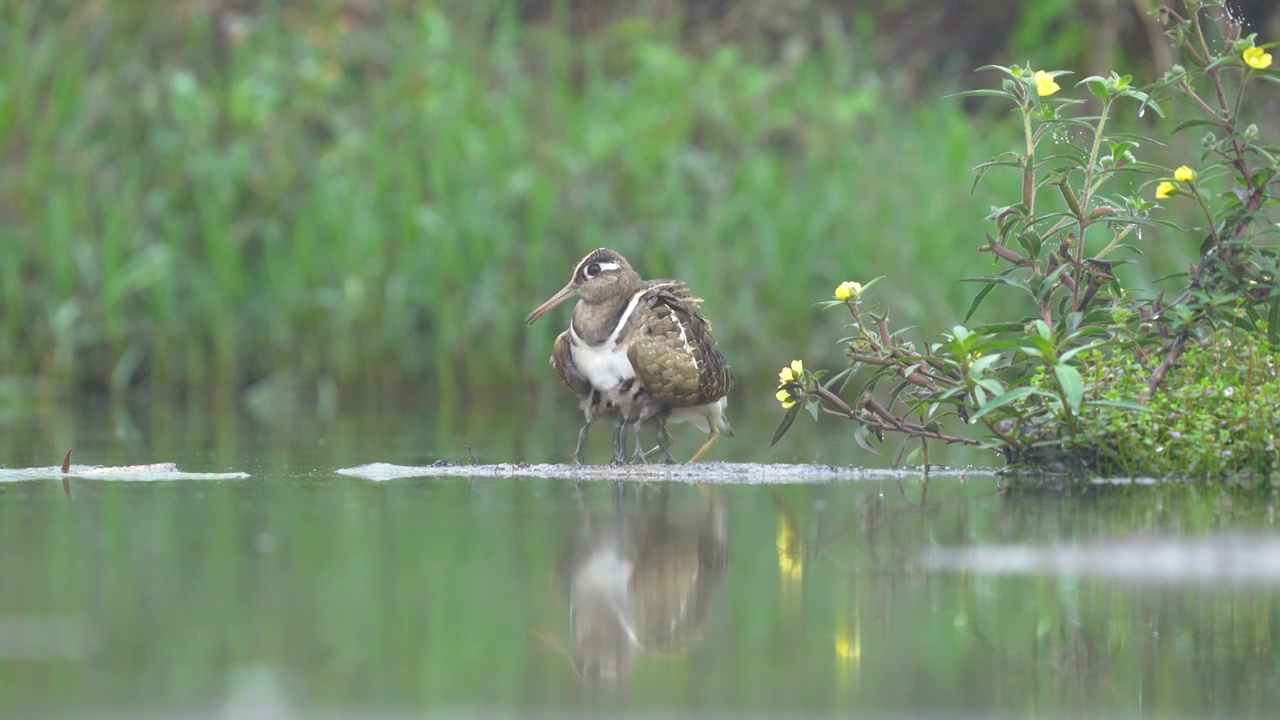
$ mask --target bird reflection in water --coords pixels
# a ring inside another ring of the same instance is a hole
[[[603,513],[588,507],[579,489],[580,521],[563,548],[554,571],[557,592],[569,615],[569,648],[565,650],[557,641],[543,637],[569,657],[576,673],[591,686],[612,688],[632,671],[641,654],[663,655],[678,652],[695,643],[727,564],[727,526],[724,507],[711,489],[701,486],[704,508],[670,508],[670,487],[628,487],[614,485],[610,511]]]

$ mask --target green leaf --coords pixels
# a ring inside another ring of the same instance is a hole
[[[1031,259],[1035,260],[1039,257],[1042,246],[1042,240],[1039,234],[1033,231],[1025,230],[1016,234],[1016,239],[1021,246],[1027,251]]]
[[[1236,55],[1234,53],[1222,56],[1205,66],[1204,71],[1206,72],[1217,68],[1226,64],[1233,64],[1236,60]]]
[[[828,378],[822,383],[823,387],[830,389],[838,383],[841,385],[836,392],[842,391],[854,373],[854,367],[851,365]],[[839,383],[842,379],[845,382]]]
[[[1044,392],[1036,388],[1026,386],[1009,390],[1002,394],[989,400],[984,404],[974,413],[970,415],[969,420],[971,424],[992,411],[1029,395]]]
[[[996,283],[990,283],[977,293],[970,305],[962,322],[968,322],[986,298],[996,286]]]
[[[771,440],[770,445],[772,447],[781,439],[791,426],[802,407],[799,403],[789,408],[774,433]]]
[[[923,446],[917,446],[906,457],[903,462],[903,466],[913,466],[921,461]]]
[[[1056,364],[1054,368],[1055,375],[1064,395],[1067,404],[1072,412],[1078,412],[1083,397],[1084,387],[1083,381],[1079,371],[1070,365],[1062,364]]]
[[[1131,90],[1123,93],[1124,96],[1131,97],[1140,101],[1140,106],[1138,112],[1139,117],[1143,116],[1145,108],[1149,107],[1159,116],[1163,118],[1165,114],[1160,105],[1148,95],[1143,92],[1135,90]]]
[[[993,160],[980,164],[973,169],[974,177],[970,192],[974,192],[987,172],[993,168],[998,167],[1011,167],[1017,169],[1021,169],[1021,164],[1016,160],[1009,160],[993,159]],[[996,157],[1010,156],[1014,158],[1021,158],[1015,153],[1009,152]]]
[[[1109,96],[1109,90],[1105,81],[1100,78],[1091,78],[1081,82],[1087,85],[1090,92],[1098,98],[1104,100]]]
[[[1068,313],[1065,318],[1065,333],[1068,335],[1075,333],[1079,328],[1084,319],[1083,313],[1077,311]]]
[[[976,381],[976,386],[980,387],[995,396],[1002,394],[1005,390],[1004,386],[998,380],[993,377],[988,377]]]
[[[1022,280],[1018,278],[1012,278],[1002,274],[1000,275],[991,275],[960,279],[959,282],[981,282],[1005,285],[1021,289],[1030,293],[1030,287]],[[1010,268],[1009,272],[1016,268]]]
[[[1016,78],[1021,77],[1021,72],[1015,73],[1011,67],[1002,66],[994,64],[989,64],[978,67],[973,71],[976,73],[991,70],[999,71],[1010,77]]]
[[[1092,406],[1105,406],[1144,412],[1152,412],[1151,408],[1135,402],[1116,400],[1092,400],[1084,404]]]
[[[1022,331],[1025,327],[1027,321],[1014,321],[1012,322],[998,322],[979,325],[972,328],[975,334],[987,336],[1001,333],[1016,332]]]
[[[983,96],[1013,99],[1014,96],[1010,93],[1001,90],[989,89],[973,89],[944,95],[945,98],[968,97],[978,97]]]
[[[985,355],[974,360],[970,367],[968,372],[970,377],[976,378],[982,374],[994,363],[998,362],[1002,356],[998,353],[995,354]]]
[[[1059,359],[1060,362],[1065,363],[1079,353],[1099,347],[1108,344],[1108,341],[1097,341],[1069,350],[1061,355]]]
[[[988,398],[988,392],[980,383],[974,385],[971,390],[973,399],[978,406],[984,405]]]
[[[871,444],[870,439],[870,429],[865,425],[859,425],[855,428],[854,435],[854,441],[861,447],[874,455],[878,455],[878,449]]]
[[[894,405],[897,401],[902,392],[911,387],[915,387],[914,384],[904,380],[896,386],[889,396],[885,407],[890,409],[891,412]],[[952,390],[958,391],[964,389],[961,387],[957,387]]]
[[[1214,121],[1196,117],[1181,122],[1176,125],[1172,132],[1176,133],[1193,127],[1204,126],[1220,127],[1221,123]]]

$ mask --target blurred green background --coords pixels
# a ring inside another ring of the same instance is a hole
[[[735,372],[768,396],[776,368],[793,357],[835,365],[841,317],[813,308],[840,280],[887,276],[875,299],[892,305],[896,322],[932,332],[959,320],[974,289],[953,279],[987,271],[991,258],[977,254],[989,208],[1013,201],[1017,179],[995,173],[971,193],[971,167],[1020,141],[1005,109],[943,98],[947,93],[993,81],[970,70],[989,61],[1094,73],[1117,68],[1148,83],[1171,61],[1146,0],[1063,0],[938,3],[925,0],[507,1],[318,0],[311,2],[101,0],[94,2],[0,2],[0,406],[97,394],[271,403],[299,386],[333,405],[434,402],[445,410],[520,394],[563,392],[545,362],[564,313],[526,329],[523,315],[563,284],[577,258],[599,245],[621,250],[646,275],[685,278],[702,296]],[[1195,244],[1151,235],[1143,239],[1152,265],[1133,278],[1140,283],[1185,265]],[[1280,32],[1280,12],[1270,0],[1235,3],[1248,31]],[[1185,158],[1189,147],[1175,145],[1143,157],[1158,162]],[[1157,119],[1120,120],[1148,133]]]

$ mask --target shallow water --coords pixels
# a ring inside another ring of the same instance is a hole
[[[574,428],[503,430],[499,421],[461,421],[452,434],[419,419],[380,412],[330,423],[306,421],[276,425],[210,413],[149,420],[89,411],[6,421],[0,465],[52,466],[74,444],[78,463],[117,464],[173,461],[184,471],[248,471],[248,479],[138,482],[73,477],[69,501],[57,479],[0,483],[0,717],[339,717],[504,716],[769,717],[870,716],[1145,717],[1266,716],[1280,699],[1279,616],[1273,499],[1188,487],[1105,486],[1043,491],[982,474],[881,476],[774,486],[583,482],[554,478],[407,478],[372,482],[335,471],[373,461],[419,464],[458,454],[435,450],[471,444],[479,459],[561,460],[559,441]],[[716,459],[775,461],[756,441]],[[780,452],[838,455],[843,447],[824,438]],[[497,442],[475,442],[474,426],[489,428]]]

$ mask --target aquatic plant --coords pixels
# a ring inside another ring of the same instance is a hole
[[[937,341],[915,342],[889,324],[889,311],[843,283],[827,306],[850,312],[852,336],[842,339],[848,367],[825,378],[821,371],[779,383],[779,398],[787,409],[774,440],[787,431],[801,408],[854,421],[854,440],[871,451],[889,432],[905,436],[898,458],[918,441],[915,451],[927,463],[927,440],[987,446],[1017,465],[1043,469],[1202,474],[1272,471],[1268,438],[1239,437],[1244,453],[1226,450],[1202,433],[1187,431],[1206,444],[1181,467],[1122,449],[1126,432],[1149,430],[1132,441],[1168,447],[1161,421],[1140,419],[1181,401],[1199,429],[1214,418],[1225,424],[1225,442],[1234,442],[1236,421],[1193,403],[1217,403],[1221,395],[1191,392],[1197,377],[1174,372],[1190,348],[1215,347],[1229,328],[1252,353],[1242,358],[1228,353],[1216,372],[1239,384],[1239,363],[1252,369],[1280,338],[1280,294],[1274,213],[1280,149],[1267,142],[1245,114],[1253,83],[1280,81],[1256,35],[1246,36],[1218,2],[1187,0],[1184,15],[1166,8],[1161,17],[1183,62],[1141,89],[1126,75],[1091,76],[1076,82],[1073,90],[1093,95],[1088,102],[1062,90],[1067,72],[1016,66],[985,66],[1001,76],[1000,86],[963,93],[1011,105],[1023,122],[1019,147],[978,166],[975,185],[990,173],[1008,169],[1021,176],[1021,191],[1012,203],[991,208],[992,231],[977,252],[990,254],[999,271],[966,280],[981,284],[961,322]],[[1201,156],[1170,169],[1139,158],[1160,141],[1112,129],[1121,107],[1160,114],[1174,103],[1187,114],[1171,132],[1201,131]],[[1143,296],[1120,281],[1116,269],[1142,257],[1144,247],[1181,241],[1195,243],[1199,255],[1172,295]],[[976,311],[997,289],[1023,296],[1033,309],[1030,315],[968,326]],[[1280,416],[1280,400],[1249,377],[1259,419]],[[1180,223],[1162,201],[1188,204],[1199,217]],[[980,435],[950,431],[945,421],[952,418],[987,431]]]

